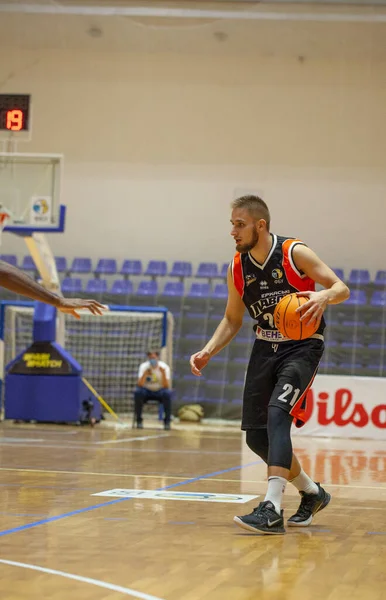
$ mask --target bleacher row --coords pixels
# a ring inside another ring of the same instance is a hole
[[[166,306],[173,314],[175,319],[174,340],[174,382],[178,403],[194,400],[207,403],[220,414],[241,402],[244,376],[254,338],[253,321],[246,316],[242,328],[231,344],[210,362],[201,379],[190,375],[189,358],[191,354],[201,349],[222,318],[227,296],[227,287],[225,281],[227,265],[219,266],[215,263],[201,263],[194,272],[192,263],[174,262],[169,269],[166,261],[150,261],[144,269],[141,261],[124,261],[119,269],[116,261],[112,259],[100,259],[93,271],[91,259],[74,259],[69,267],[62,259],[56,259],[63,275],[62,284],[63,293],[68,296],[92,296],[104,303],[140,306]],[[326,348],[319,372],[324,374],[340,374],[370,376],[386,376],[386,271],[378,271],[372,280],[368,270],[352,269],[346,279],[343,271],[336,269],[337,275],[349,284],[351,292],[350,299],[342,305],[329,306],[326,312]],[[87,278],[92,272],[93,278]]]

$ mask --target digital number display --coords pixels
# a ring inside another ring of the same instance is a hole
[[[0,94],[0,131],[18,132],[21,131],[29,131],[30,121],[30,95],[14,94]]]

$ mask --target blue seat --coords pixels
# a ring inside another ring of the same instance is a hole
[[[79,278],[74,278],[68,277],[63,280],[63,281],[61,285],[62,292],[65,293],[77,293],[82,292],[82,280]]]
[[[220,277],[224,277],[225,278],[227,277],[228,267],[229,267],[229,263],[224,263],[221,268],[220,275]]]
[[[60,256],[56,256],[58,257],[55,257],[56,268],[58,272],[59,273],[66,272],[67,270],[67,261],[66,257]]]
[[[367,304],[367,298],[366,293],[364,290],[358,289],[354,289],[350,291],[350,298],[344,302],[343,306],[354,306],[352,305],[359,306],[363,306]]]
[[[13,266],[16,266],[17,268],[17,259],[16,255],[8,254],[4,254],[0,255],[0,260],[1,260]]]
[[[366,269],[352,269],[350,273],[348,283],[352,285],[364,285],[370,283],[370,274],[368,270]]]
[[[169,281],[165,283],[164,288],[162,292],[162,295],[172,297],[183,297],[184,295],[184,284],[181,282],[171,282]]]
[[[27,271],[37,271],[37,268],[33,259],[31,255],[25,255],[23,259],[21,267],[22,270]]]
[[[95,274],[98,275],[104,274],[105,275],[115,275],[117,272],[117,263],[115,259],[111,259],[103,258],[98,260],[97,266],[95,270]]]
[[[86,293],[94,294],[96,293],[98,294],[107,292],[107,281],[104,279],[89,279],[86,285]]]
[[[370,305],[376,307],[386,307],[386,291],[379,291],[379,290],[374,292],[371,298]]]
[[[111,294],[118,295],[129,295],[133,293],[133,284],[131,281],[127,280],[115,280],[112,285],[110,291]]]
[[[218,271],[218,267],[216,263],[202,262],[201,262],[198,267],[196,275],[196,277],[203,278],[212,278],[217,277],[219,276]]]
[[[142,274],[142,264],[141,260],[134,260],[126,259],[123,263],[122,267],[120,271],[120,274],[126,276],[124,277],[133,276],[138,276]]]
[[[187,295],[189,297],[194,298],[208,298],[210,294],[210,284],[208,283],[199,283],[193,282]]]
[[[337,276],[337,277],[343,281],[344,281],[344,270],[341,268],[334,268],[332,269]]]
[[[144,274],[150,276],[154,277],[159,276],[165,276],[167,272],[167,265],[166,261],[150,260],[148,264],[147,268]]]
[[[188,262],[179,261],[175,261],[172,266],[172,268],[169,273],[169,276],[184,278],[185,277],[191,277],[192,275],[192,263]]]
[[[374,281],[375,285],[380,286],[386,286],[386,270],[378,270]]]
[[[87,274],[92,272],[92,262],[90,258],[82,257],[75,257],[73,260],[70,270],[71,273]]]
[[[152,280],[153,281],[140,281],[136,294],[142,296],[153,296],[157,295],[158,291],[158,285],[156,281]]]
[[[211,295],[213,299],[214,298],[225,299],[228,297],[228,288],[226,284],[216,284],[214,289]]]

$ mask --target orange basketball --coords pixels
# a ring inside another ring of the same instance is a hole
[[[318,324],[314,322],[310,325],[306,325],[305,321],[300,321],[301,313],[296,313],[296,309],[308,301],[308,297],[298,297],[294,292],[283,297],[277,304],[274,311],[274,322],[276,327],[282,335],[293,340],[303,340],[313,335],[316,331],[318,327]]]

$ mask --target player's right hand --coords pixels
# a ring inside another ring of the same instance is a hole
[[[194,375],[198,376],[202,375],[201,371],[208,363],[210,359],[210,353],[206,351],[202,350],[191,356],[190,361],[191,371]]]
[[[81,309],[86,309],[94,315],[103,315],[103,311],[107,309],[105,306],[94,300],[88,299],[74,299],[64,298],[60,297],[58,301],[58,305],[57,306],[58,310],[64,313],[69,314],[79,319],[81,317],[77,311]]]

